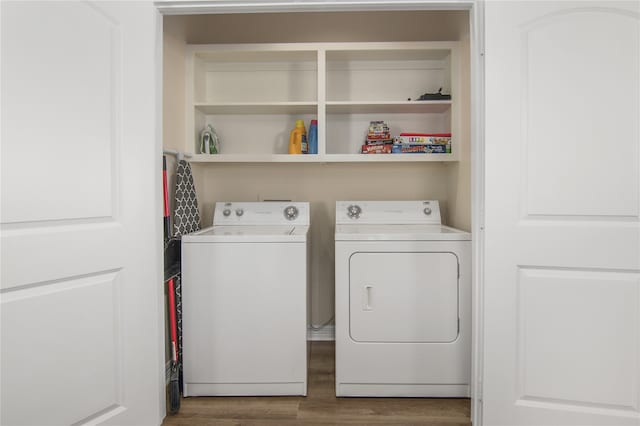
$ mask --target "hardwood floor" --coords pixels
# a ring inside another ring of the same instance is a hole
[[[166,417],[163,425],[320,425],[385,425],[470,426],[470,399],[426,398],[336,398],[334,386],[334,342],[312,342],[309,376],[308,397],[202,397],[186,398],[182,400],[180,412],[176,415]]]

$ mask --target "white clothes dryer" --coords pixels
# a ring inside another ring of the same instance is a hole
[[[261,202],[257,203],[216,203],[212,227],[182,237],[184,396],[261,395],[307,395],[307,335],[308,257],[309,203],[296,202]]]
[[[471,344],[471,234],[442,225],[438,201],[337,201],[336,209],[335,250],[336,396],[435,397],[468,397],[470,388]]]

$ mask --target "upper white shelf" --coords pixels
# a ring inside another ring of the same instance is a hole
[[[189,161],[193,163],[256,163],[269,162],[292,163],[322,163],[377,162],[439,162],[458,161],[452,154],[350,154],[300,155],[278,154],[222,154],[212,155],[201,154],[193,156]]]
[[[396,102],[380,101],[326,101],[326,113],[346,114],[361,113],[441,113],[451,109],[452,102],[448,100],[443,101],[400,101]],[[231,102],[229,103],[198,103],[194,104],[195,109],[205,114],[316,114],[318,102]]]
[[[195,103],[194,106],[196,110],[206,114],[317,114],[318,102],[231,102],[229,103]]]
[[[316,61],[317,57],[317,46],[310,44],[300,44],[296,46],[289,44],[244,44],[228,45],[220,44],[198,45],[189,45],[188,49],[194,52],[194,56],[207,62],[228,63],[257,63],[298,62]]]
[[[391,102],[383,101],[379,102],[365,101],[326,101],[326,113],[348,114],[365,113],[441,113],[451,109],[452,103],[450,99],[443,101],[405,101]]]
[[[357,62],[380,61],[420,61],[439,60],[446,59],[450,54],[451,44],[446,42],[429,43],[433,48],[415,48],[415,43],[410,42],[408,43],[353,43],[328,45],[326,49],[327,62]]]

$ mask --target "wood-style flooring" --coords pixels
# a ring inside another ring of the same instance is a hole
[[[165,418],[163,425],[322,425],[381,425],[470,426],[470,399],[430,398],[335,398],[334,369],[334,342],[312,342],[311,351],[308,390],[308,397],[194,397],[182,399],[179,413]]]

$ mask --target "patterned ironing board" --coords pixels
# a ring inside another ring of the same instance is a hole
[[[177,168],[174,219],[174,231],[173,233],[174,237],[179,238],[183,235],[200,230],[200,219],[196,194],[192,173],[191,166],[186,160],[179,160]]]
[[[191,166],[186,160],[179,160],[176,173],[176,185],[173,230],[173,239],[180,239],[182,235],[200,230],[200,219],[196,194],[192,173]],[[178,343],[178,355],[180,362],[179,368],[180,382],[180,391],[182,392],[183,379],[182,381],[183,370],[182,361],[183,341],[182,318],[182,286],[181,277],[177,277],[175,284]]]

